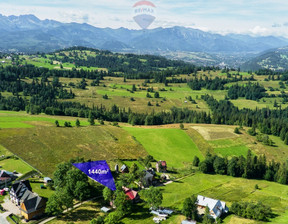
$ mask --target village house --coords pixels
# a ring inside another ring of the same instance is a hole
[[[215,219],[219,217],[224,213],[228,213],[229,210],[225,202],[218,200],[210,198],[204,196],[198,195],[197,197],[197,201],[196,203],[198,207],[197,210],[198,210],[198,214],[203,215],[205,212],[206,207],[208,207],[210,212],[211,217],[212,217]]]
[[[30,220],[41,216],[44,214],[46,206],[46,201],[42,198],[28,190],[27,190],[21,199],[20,210],[21,214],[26,220]]]
[[[0,175],[0,188],[3,188],[9,186],[12,182],[14,180],[18,177],[16,176],[11,172],[5,171],[6,170],[1,170]]]
[[[121,173],[128,173],[129,171],[128,167],[124,164],[123,164],[120,169],[121,171]]]
[[[166,161],[158,161],[156,164],[156,171],[159,172],[167,172],[167,165]]]
[[[28,180],[24,180],[26,181],[18,181],[13,184],[9,192],[11,201],[17,205],[20,205],[20,201],[26,190],[32,191],[32,189]]]
[[[154,175],[150,172],[146,170],[144,172],[144,177],[143,175],[142,182],[144,187],[148,187],[152,185],[153,183],[153,181]]]
[[[46,205],[46,201],[42,198],[40,197],[36,194],[32,192],[32,189],[28,180],[24,180],[26,181],[18,181],[14,183],[11,187],[10,192],[9,191],[11,201],[17,205],[20,209],[21,215],[27,220],[29,220],[40,216],[44,214]]]
[[[123,186],[122,188],[124,191],[124,192],[129,198],[133,203],[137,203],[140,199],[140,197],[138,193],[138,192]]]

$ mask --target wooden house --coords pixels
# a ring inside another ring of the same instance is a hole
[[[44,214],[46,206],[46,201],[41,197],[31,192],[27,192],[29,191],[25,192],[27,193],[26,198],[22,201],[21,199],[20,210],[21,214],[26,220],[30,220],[41,216]]]

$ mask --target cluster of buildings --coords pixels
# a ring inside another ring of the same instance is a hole
[[[26,181],[18,181],[13,184],[12,184],[11,188],[9,192],[10,200],[19,207],[21,215],[27,220],[33,219],[41,216],[44,214],[46,206],[46,200],[39,196],[35,193],[32,192],[32,189],[30,184],[28,180],[24,180]]]

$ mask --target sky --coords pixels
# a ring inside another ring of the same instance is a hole
[[[156,18],[154,22],[150,25],[149,29],[161,27],[183,26],[221,34],[234,33],[248,34],[257,36],[259,35],[264,36],[271,35],[288,37],[288,0],[236,0],[238,1],[225,0],[149,0],[156,5],[156,10],[154,14]],[[33,14],[41,19],[51,19],[63,22],[68,22],[87,23],[97,27],[108,27],[115,28],[124,27],[130,29],[140,29],[133,19],[133,5],[138,1],[132,0],[35,0],[0,0],[0,14],[7,16],[10,15],[16,15]]]

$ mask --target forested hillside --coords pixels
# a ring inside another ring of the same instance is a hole
[[[263,134],[272,134],[278,136],[288,144],[288,134],[286,102],[288,102],[288,94],[285,92],[288,78],[287,73],[278,73],[261,70],[255,73],[244,73],[239,70],[220,69],[215,67],[199,67],[180,61],[169,60],[162,57],[146,55],[120,54],[80,47],[76,47],[48,54],[26,55],[1,55],[3,61],[0,70],[0,110],[24,110],[32,114],[44,113],[50,115],[60,115],[81,117],[120,122],[126,122],[136,125],[157,125],[183,122],[194,123],[241,125],[258,128]],[[256,108],[251,108],[249,101],[255,101]],[[248,105],[238,105],[246,100]]]

